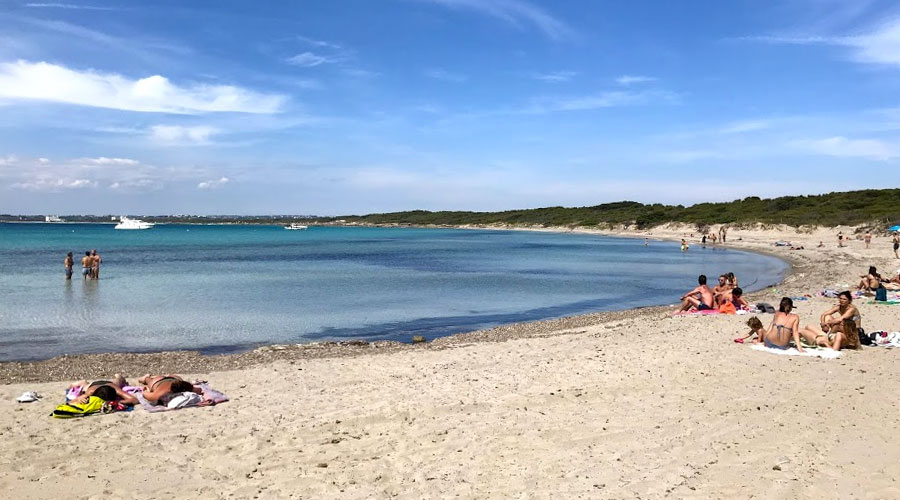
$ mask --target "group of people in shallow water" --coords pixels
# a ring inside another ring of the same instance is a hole
[[[85,255],[81,258],[82,270],[82,277],[84,280],[89,279],[99,279],[100,275],[100,266],[102,259],[96,249],[89,251],[85,251]],[[75,261],[72,252],[68,252],[64,260],[65,276],[67,281],[72,278]]]
[[[147,374],[137,380],[140,385],[140,393],[147,402],[160,406],[168,406],[171,400],[187,392],[202,394],[202,389],[174,374],[160,375],[153,375]],[[71,401],[82,404],[87,403],[91,396],[97,397],[105,401],[116,402],[126,405],[133,405],[139,403],[138,399],[134,393],[125,391],[125,387],[129,385],[124,377],[116,373],[111,380],[98,380],[91,382],[84,380],[74,382],[69,385],[70,390],[74,389],[80,394]]]
[[[779,307],[769,327],[765,328],[760,320],[755,317],[748,319],[748,325],[751,329],[749,334],[743,338],[734,340],[741,342],[756,334],[755,343],[762,343],[767,347],[784,350],[789,349],[792,341],[798,352],[804,352],[803,345],[825,347],[837,350],[846,348],[859,349],[860,345],[859,334],[862,319],[858,309],[852,303],[852,294],[848,291],[844,291],[839,294],[839,303],[821,314],[818,328],[808,325],[801,329],[798,315],[793,312],[793,300],[788,297],[782,298]]]

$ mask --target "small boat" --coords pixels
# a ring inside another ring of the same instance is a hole
[[[307,225],[303,225],[298,223],[293,223],[287,226],[284,226],[285,229],[292,230],[305,230],[309,227]]]
[[[45,222],[48,223],[62,223],[66,221],[59,217],[54,215],[49,215],[51,216],[45,216]]]
[[[113,228],[119,230],[137,230],[148,229],[152,228],[156,224],[152,223],[145,222],[139,219],[131,219],[125,216],[122,216],[119,218],[120,222]]]

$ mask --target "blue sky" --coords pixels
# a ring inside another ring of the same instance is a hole
[[[2,213],[258,214],[263,213],[344,214],[416,209],[493,210],[547,206],[581,206],[621,200],[683,203],[900,186],[900,10],[893,1],[833,0],[740,1],[450,0],[39,2],[0,0],[0,207]]]

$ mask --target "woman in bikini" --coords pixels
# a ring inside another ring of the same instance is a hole
[[[808,343],[837,350],[844,348],[859,349],[860,347],[859,336],[853,319],[842,320],[840,329],[833,328],[829,325],[824,325],[821,330],[811,326],[804,327],[800,332],[801,335]]]
[[[861,276],[862,280],[858,286],[858,290],[870,291],[874,291],[881,287],[881,275],[877,271],[876,267],[870,265],[867,275]]]
[[[828,331],[832,333],[840,333],[843,329],[843,320],[848,319],[853,320],[856,329],[861,328],[861,316],[858,309],[852,303],[852,294],[848,291],[844,291],[839,294],[839,303],[821,315],[820,321],[821,331]],[[838,317],[833,317],[836,313]]]
[[[783,297],[780,303],[779,310],[775,315],[772,323],[767,331],[756,339],[753,343],[762,343],[767,347],[784,350],[790,348],[790,341],[793,340],[799,352],[803,352],[800,345],[799,324],[799,317],[791,312],[793,308],[793,301],[788,297]]]
[[[106,401],[117,401],[127,405],[133,405],[138,403],[137,398],[122,389],[127,383],[124,378],[119,374],[115,374],[112,380],[99,380],[88,383],[86,380],[77,381],[70,384],[69,389],[79,388],[82,392],[76,397],[71,401],[82,404],[86,404],[91,396],[98,397]]]
[[[188,392],[202,393],[201,389],[184,380],[179,376],[174,374],[154,376],[148,374],[138,379],[143,386],[142,394],[147,401],[153,404],[158,404],[160,399],[169,394],[175,393]]]

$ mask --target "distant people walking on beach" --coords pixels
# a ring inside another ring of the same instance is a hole
[[[682,303],[681,307],[679,311],[687,311],[694,307],[700,311],[714,309],[713,304],[714,299],[712,291],[707,287],[707,277],[701,274],[698,278],[698,286],[685,294],[681,297]]]
[[[898,249],[900,249],[900,234],[896,233],[892,237],[893,249],[895,257],[896,258],[900,258],[900,255],[898,255]]]
[[[864,236],[865,248],[868,249],[870,248],[871,239],[871,235],[869,231],[867,231]]]
[[[93,259],[89,251],[85,251],[85,256],[81,260],[82,268],[82,275],[84,279],[92,278]]]
[[[74,260],[72,252],[68,252],[64,260],[65,272],[66,280],[71,280],[73,273]]]
[[[721,231],[721,239],[723,244],[726,242],[727,230],[726,226],[722,226]]]
[[[841,231],[840,230],[837,236],[839,245],[839,247],[843,247],[843,241],[844,237]]]
[[[92,260],[92,275],[93,279],[99,279],[99,275],[100,265],[102,260],[96,249],[94,249],[91,254]]]

